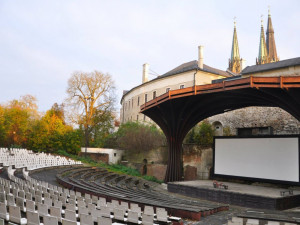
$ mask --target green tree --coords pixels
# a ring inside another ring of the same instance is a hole
[[[213,143],[214,130],[211,124],[206,120],[203,120],[198,126],[196,130],[194,138],[196,143],[199,145],[209,147],[207,146],[211,146]]]
[[[64,134],[63,143],[63,147],[62,149],[66,151],[66,152],[71,154],[76,155],[81,151],[81,140],[83,135],[81,130],[77,129],[75,130],[69,130]]]
[[[213,143],[214,130],[212,126],[207,120],[203,120],[203,121],[192,128],[186,136],[184,140],[184,143],[189,144],[196,144],[198,145],[207,147],[212,145]]]
[[[195,142],[195,138],[194,140],[195,136],[195,129],[197,128],[193,127],[188,133],[185,138],[184,141],[185,144],[194,144]]]
[[[113,132],[115,116],[113,114],[110,110],[104,110],[106,111],[100,110],[96,110],[94,115],[93,118],[93,122],[94,126],[92,127],[91,128],[91,141],[90,146],[93,147],[103,147],[104,145],[105,139]]]
[[[142,154],[158,147],[166,144],[166,140],[164,134],[154,125],[148,125],[136,122],[128,122],[123,124],[119,127],[118,131],[111,135],[107,138],[105,143],[105,147],[118,148],[126,150],[126,154],[130,157],[130,156],[138,154]]]

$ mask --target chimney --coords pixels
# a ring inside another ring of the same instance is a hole
[[[198,67],[201,69],[203,69],[203,50],[204,46],[198,46]]]
[[[148,81],[148,74],[149,68],[149,64],[145,63],[144,65],[143,63],[143,70],[142,83],[144,83]]]
[[[241,59],[240,61],[241,73],[242,71],[246,66],[246,60],[245,59]]]

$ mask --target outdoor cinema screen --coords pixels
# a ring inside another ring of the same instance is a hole
[[[253,178],[282,181],[287,182],[299,182],[299,137],[284,137],[240,138],[215,138],[214,155],[214,175],[224,175],[229,176]]]

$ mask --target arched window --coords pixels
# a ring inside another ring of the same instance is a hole
[[[217,121],[216,121],[212,123],[213,128],[215,131],[215,136],[223,136],[223,126],[221,122]]]

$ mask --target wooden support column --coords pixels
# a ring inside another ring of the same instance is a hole
[[[180,138],[169,137],[168,140],[168,162],[167,169],[164,182],[167,183],[167,182],[180,181],[182,180],[182,175],[183,177],[182,170],[182,140],[178,139]]]

